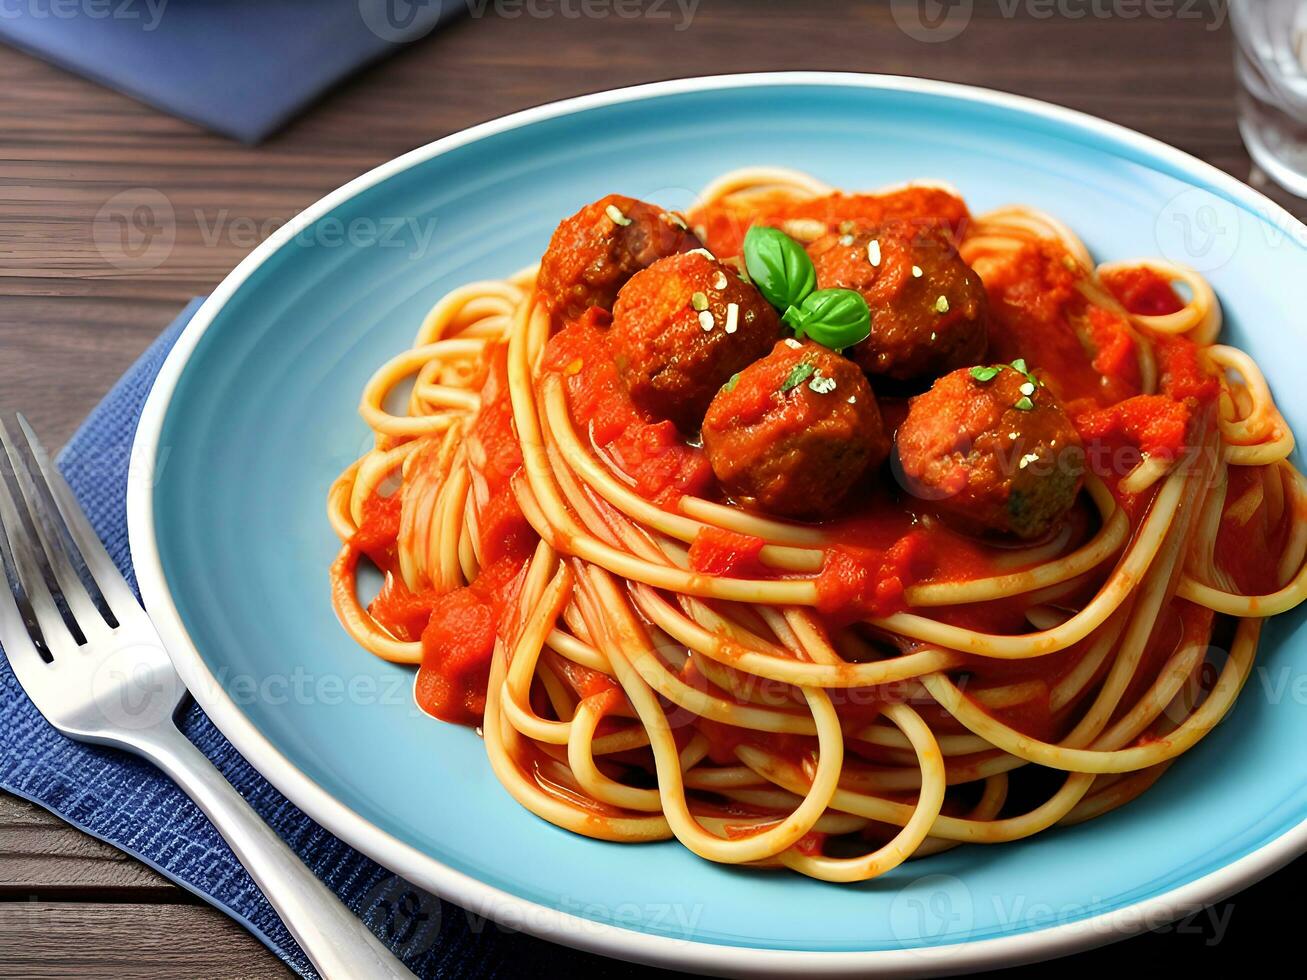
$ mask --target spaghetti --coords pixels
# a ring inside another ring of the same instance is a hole
[[[711,475],[697,441],[631,404],[594,309],[566,308],[536,269],[454,290],[428,313],[411,348],[385,364],[365,386],[360,410],[376,441],[331,487],[328,514],[343,544],[331,572],[335,608],[349,635],[379,658],[418,666],[417,700],[432,715],[481,727],[492,770],[519,804],[558,826],[599,839],[634,842],[674,838],[709,861],[784,867],[828,881],[859,881],[960,843],[1001,843],[1098,816],[1135,798],[1225,716],[1250,673],[1263,618],[1292,609],[1307,596],[1307,488],[1290,461],[1294,439],[1253,359],[1217,342],[1222,313],[1210,286],[1193,271],[1155,260],[1097,265],[1067,226],[1030,208],[1010,207],[973,218],[949,188],[920,184],[864,196],[842,194],[807,175],[751,168],[715,180],[689,216],[663,214],[715,256],[736,257],[750,225],[772,225],[814,251],[826,235],[847,246],[862,229],[906,221],[944,227],[989,297],[989,360],[1019,359],[1021,390],[1055,389],[1085,443],[1084,489],[1048,532],[1024,539],[959,531],[873,464],[842,506],[818,520],[792,520],[740,504]],[[904,417],[903,385],[872,377],[888,430]],[[358,597],[359,560],[378,566],[386,581],[369,605]],[[599,305],[623,304],[625,268]],[[633,219],[610,204],[611,231]],[[700,324],[718,324],[694,294]],[[862,250],[879,266],[880,238]]]

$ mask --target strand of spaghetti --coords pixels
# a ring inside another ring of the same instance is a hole
[[[694,660],[694,670],[738,703],[765,708],[772,708],[783,711],[794,710],[803,704],[801,695],[789,685],[782,686],[780,690],[776,690],[774,685],[760,683],[761,679],[753,675],[720,664],[706,657],[701,657]]]
[[[1096,680],[1107,657],[1114,652],[1116,644],[1133,608],[1134,598],[1132,597],[1124,603],[1116,615],[1100,628],[1091,640],[1081,641],[1090,643],[1084,657],[1051,688],[1049,699],[1049,711],[1056,715],[1075,702],[1089,690],[1091,684]]]
[[[898,728],[873,723],[850,734],[850,738],[880,747],[904,750],[911,750],[911,744]],[[992,747],[980,737],[969,734],[944,734],[935,736],[944,757],[973,755],[987,750]]]
[[[435,529],[435,540],[431,542],[435,549],[435,574],[432,580],[433,586],[441,593],[449,592],[463,584],[458,553],[459,532],[472,480],[466,465],[466,453],[460,452],[455,456],[451,473],[441,490],[433,522]]]
[[[1177,594],[1188,600],[1225,615],[1254,618],[1267,618],[1291,610],[1307,599],[1307,565],[1303,565],[1287,585],[1273,593],[1255,596],[1236,595],[1221,591],[1201,583],[1187,576],[1182,579]]]
[[[1070,773],[1060,789],[1041,805],[1024,814],[997,820],[973,820],[940,814],[929,829],[932,837],[968,843],[1000,843],[1028,837],[1052,826],[1070,811],[1088,791],[1094,780],[1092,774]],[[839,787],[832,795],[830,806],[835,810],[860,816],[881,823],[904,826],[912,817],[916,809],[912,805],[857,792]],[[760,775],[792,792],[803,793],[811,781],[799,766],[780,756],[754,746],[741,744],[736,751],[743,762]]]
[[[1058,241],[1081,267],[1088,272],[1093,268],[1092,258],[1080,238],[1064,223],[1045,212],[1022,205],[1010,205],[993,210],[974,219],[963,238],[963,246],[969,245],[973,235],[983,238],[992,235],[1004,237],[1016,236],[1020,239],[1052,239]]]
[[[957,656],[945,650],[931,650],[868,664],[817,664],[779,658],[741,648],[724,641],[679,612],[653,590],[637,585],[630,590],[640,612],[675,639],[695,652],[751,674],[803,687],[842,688],[873,686],[918,677],[927,672],[956,666]]]
[[[583,698],[571,725],[570,737],[567,743],[569,765],[578,782],[584,790],[597,799],[624,809],[649,812],[661,812],[662,804],[658,790],[637,788],[624,785],[604,775],[595,764],[592,748],[597,728],[615,691]]]
[[[529,705],[530,688],[545,639],[561,612],[562,607],[572,599],[573,575],[564,563],[560,564],[537,601],[533,603],[509,660],[501,701],[504,714],[513,727],[527,737],[552,744],[568,745],[573,723],[540,718]]]
[[[708,769],[702,768],[687,772],[685,776],[685,785],[690,788],[709,790],[715,791],[735,787],[766,785],[767,781],[745,766],[733,766]]]
[[[1152,335],[1141,329],[1131,313],[1102,282],[1096,270],[1076,280],[1075,287],[1091,305],[1118,315],[1124,323],[1129,336],[1133,342],[1140,374],[1140,394],[1155,394],[1159,380],[1154,341]]]
[[[1139,463],[1121,479],[1118,486],[1121,493],[1133,495],[1144,493],[1170,472],[1174,465],[1173,461],[1161,456],[1153,456],[1145,454]]]
[[[401,507],[399,531],[396,542],[401,578],[410,592],[417,593],[434,580],[432,573],[439,565],[441,551],[453,542],[443,537],[445,529],[440,527],[438,512],[443,490],[448,484],[458,451],[459,426],[452,426],[439,436],[424,440],[413,440],[414,449],[404,459],[404,478],[399,490]]]
[[[488,760],[495,775],[514,799],[527,810],[555,825],[582,835],[610,841],[629,842],[664,840],[673,836],[668,822],[662,815],[622,816],[598,812],[562,800],[543,789],[537,780],[527,778],[512,757],[508,740],[517,734],[500,711],[499,694],[506,673],[505,652],[502,642],[495,644],[487,690],[486,723],[483,728]]]
[[[689,517],[702,523],[743,534],[751,534],[778,545],[782,544],[803,547],[822,547],[829,542],[829,533],[818,528],[799,526],[749,513],[738,508],[709,501],[688,495],[683,495],[678,502],[678,508]]]
[[[1215,482],[1207,494],[1195,533],[1196,540],[1200,545],[1191,550],[1186,561],[1185,570],[1187,574],[1198,580],[1212,583],[1226,591],[1234,592],[1234,584],[1225,572],[1217,567],[1215,560],[1215,551],[1229,489],[1229,465],[1222,465],[1218,470]]]
[[[847,766],[840,782],[843,789],[867,793],[908,793],[919,789],[922,775],[918,766],[864,771]],[[967,784],[996,775],[1011,772],[1026,766],[1026,761],[990,748],[986,742],[987,752],[960,763],[948,762],[946,770],[946,784],[950,786]]]
[[[1015,595],[1066,582],[1095,568],[1119,551],[1129,537],[1130,530],[1129,519],[1125,512],[1117,506],[1111,492],[1099,477],[1091,475],[1085,485],[1099,510],[1104,522],[1098,533],[1078,549],[1053,561],[1031,568],[1007,574],[960,582],[919,584],[907,587],[904,598],[909,607],[920,608],[981,602],[1005,596]]]
[[[362,523],[364,505],[376,492],[383,481],[403,465],[410,454],[420,447],[420,442],[415,440],[398,445],[390,450],[373,450],[363,456],[355,465],[355,475],[349,498],[349,513],[351,521],[356,527]]]
[[[1103,815],[1133,800],[1151,787],[1173,763],[1169,761],[1130,774],[1123,779],[1102,790],[1093,792],[1080,802],[1059,822],[1059,826],[1073,826]]]
[[[1233,371],[1242,379],[1242,386],[1250,400],[1251,410],[1241,417],[1221,416],[1220,425],[1223,436],[1230,442],[1249,444],[1265,441],[1272,429],[1287,428],[1277,410],[1268,384],[1262,372],[1253,359],[1236,348],[1216,344],[1201,349],[1201,358],[1212,368],[1222,373]]]
[[[416,665],[422,662],[422,646],[420,642],[407,642],[398,640],[381,629],[361,605],[357,596],[356,567],[360,552],[346,543],[338,553],[330,572],[332,603],[335,613],[350,637],[374,655],[391,662]]]
[[[451,424],[460,416],[448,412],[420,417],[397,416],[389,413],[383,408],[386,395],[399,381],[421,369],[424,364],[434,358],[455,356],[476,357],[482,356],[488,341],[472,339],[456,339],[439,341],[404,351],[379,368],[365,386],[358,409],[365,422],[377,433],[393,436],[410,436],[438,432]]]
[[[546,643],[549,648],[567,659],[601,673],[611,674],[611,667],[606,657],[593,647],[576,637],[555,628],[547,636]]]
[[[817,735],[811,716],[732,702],[690,686],[665,667],[653,651],[649,650],[647,656],[641,655],[632,661],[645,683],[659,695],[694,716],[734,727],[757,731],[801,735]]]
[[[629,658],[653,655],[646,647],[643,632],[607,571],[588,565],[584,580],[595,593],[591,601],[611,615],[600,618],[591,628],[610,637],[611,645],[606,644],[619,682],[650,735],[664,816],[679,840],[692,851],[710,860],[739,863],[773,856],[797,842],[809,830],[825,810],[836,787],[843,760],[843,739],[838,719],[826,694],[817,688],[804,690],[817,732],[819,759],[812,786],[800,806],[773,827],[750,836],[732,840],[721,840],[706,832],[696,821],[687,806],[674,738],[662,709],[653,693]]]
[[[1230,655],[1211,693],[1201,706],[1163,742],[1121,749],[1075,749],[1036,740],[994,719],[972,704],[955,684],[939,673],[923,678],[923,683],[940,704],[969,730],[1009,753],[1032,763],[1066,771],[1084,773],[1108,773],[1134,771],[1175,758],[1197,743],[1221,720],[1232,705],[1251,668],[1261,621],[1246,619],[1240,621]]]
[[[347,541],[357,532],[358,525],[351,512],[350,505],[351,495],[362,459],[358,459],[334,480],[328,494],[327,507],[327,515],[334,532],[342,542]]]
[[[831,186],[801,171],[779,167],[748,167],[733,170],[711,182],[700,192],[698,205],[705,206],[718,202],[724,198],[742,191],[777,190],[788,191],[797,197],[812,197],[823,196],[832,192]]]
[[[413,347],[423,347],[443,339],[448,332],[459,332],[477,322],[498,317],[510,317],[522,300],[522,286],[499,280],[484,280],[459,287],[444,295],[428,312],[419,328]]]
[[[873,852],[859,857],[843,859],[803,854],[792,848],[782,853],[779,858],[788,867],[811,877],[834,882],[862,881],[876,877],[894,868],[910,857],[924,841],[939,816],[944,800],[946,787],[943,760],[933,733],[914,710],[905,704],[891,704],[884,712],[910,740],[916,753],[921,775],[921,787],[913,814],[894,838]]]
[[[1009,784],[1007,773],[999,773],[984,780],[981,797],[967,814],[967,818],[976,821],[995,820],[1006,802]],[[913,858],[919,858],[934,855],[960,846],[958,842],[929,836],[914,853]]]

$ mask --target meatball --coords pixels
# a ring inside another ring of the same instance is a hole
[[[849,356],[870,374],[905,382],[932,378],[983,359],[987,344],[987,296],[981,278],[961,259],[945,227],[899,222],[866,229],[858,233],[826,235],[809,246],[819,288],[843,287],[856,290],[866,298],[871,312],[870,336],[850,350]]]
[[[931,389],[911,400],[907,416],[897,432],[897,455],[904,487],[927,502],[944,521],[969,534],[997,533],[1030,540],[1045,535],[1073,505],[1083,483],[1085,458],[1078,433],[1052,394],[1017,362],[1012,366],[959,369],[937,380]]]
[[[614,360],[636,405],[657,418],[673,420],[684,432],[695,432],[717,390],[734,374],[767,353],[781,334],[778,314],[753,286],[741,280],[735,270],[699,251],[663,258],[635,276],[623,287],[614,306],[609,338]]]
[[[662,257],[702,247],[700,241],[679,217],[657,206],[624,196],[610,195],[588,205],[559,224],[541,261],[538,279],[539,291],[553,313],[565,318],[575,317],[594,305],[610,311],[619,290],[631,276]]]
[[[822,346],[787,339],[777,344],[769,355],[747,367],[718,393],[710,405],[702,427],[703,445],[713,470],[725,490],[736,499],[770,513],[789,516],[819,516],[839,504],[865,472],[884,463],[890,450],[877,403],[864,373],[849,360]]]

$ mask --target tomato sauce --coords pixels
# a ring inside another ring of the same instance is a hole
[[[1153,270],[1145,267],[1130,267],[1104,273],[1100,278],[1108,289],[1125,308],[1134,314],[1148,316],[1163,316],[1179,312],[1184,306],[1183,300],[1179,297],[1168,280]]]
[[[673,506],[684,494],[701,495],[708,493],[713,482],[712,471],[701,448],[686,443],[669,420],[652,420],[634,405],[619,375],[618,367],[610,353],[604,329],[609,318],[606,312],[592,307],[584,316],[568,324],[550,338],[545,352],[545,368],[564,377],[572,423],[589,436],[590,443],[626,474],[633,489],[643,497],[662,506]]]
[[[691,225],[702,230],[706,247],[721,258],[741,255],[745,233],[754,224],[778,226],[785,222],[797,220],[812,221],[825,225],[828,231],[836,231],[842,222],[851,222],[863,226],[892,222],[919,223],[923,225],[945,225],[955,234],[960,234],[970,218],[965,203],[953,193],[940,188],[917,186],[881,194],[850,194],[838,193],[797,201],[783,194],[751,198],[747,208],[721,201],[699,209],[689,215]]]
[[[1279,557],[1286,546],[1295,515],[1289,500],[1276,520],[1264,504],[1263,470],[1259,467],[1229,466],[1225,509],[1213,551],[1217,567],[1230,576],[1236,589],[1244,595],[1264,595],[1278,591],[1282,584],[1279,573]]]

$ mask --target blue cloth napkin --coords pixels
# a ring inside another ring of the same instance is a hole
[[[336,82],[369,63],[427,34],[467,8],[467,0],[19,0],[0,3],[0,39],[168,112],[245,142],[258,142],[274,132]]]
[[[49,726],[23,692],[4,658],[0,655],[0,788],[40,805],[83,830],[135,856],[242,923],[295,971],[310,978],[316,975],[288,931],[201,811],[155,768],[124,753],[84,745],[66,739]],[[632,975],[645,972],[516,934],[439,900],[391,874],[325,831],[268,784],[238,753],[196,705],[189,706],[181,728],[308,865],[383,938],[419,977],[497,977],[596,969]],[[127,473],[133,437],[142,406],[168,351],[200,305],[195,299],[117,384],[74,435],[58,462],[112,557],[133,584],[125,515]]]

